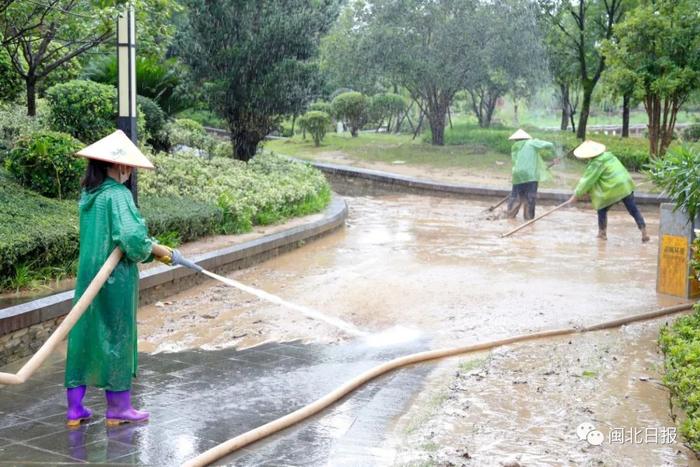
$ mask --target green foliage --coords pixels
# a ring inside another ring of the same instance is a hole
[[[371,99],[370,112],[372,121],[378,123],[404,111],[406,107],[405,99],[401,95],[390,93],[375,94]]]
[[[37,269],[47,266],[59,267],[69,270],[72,260],[77,257],[78,239],[77,203],[73,201],[60,201],[46,198],[22,188],[9,177],[4,171],[0,170],[0,206],[4,206],[0,211],[0,288],[8,287],[13,277],[18,276],[29,277],[25,267]]]
[[[221,129],[225,129],[227,125],[226,121],[210,110],[197,108],[192,108],[179,112],[175,117],[179,119],[189,119],[197,122],[204,126]]]
[[[139,180],[141,193],[169,198],[185,197],[207,203],[216,203],[224,212],[224,228],[227,233],[249,230],[254,223],[266,223],[286,218],[325,204],[330,188],[322,174],[311,166],[276,156],[259,154],[248,163],[230,159],[218,158],[207,160],[187,155],[174,155],[156,154],[151,158],[158,169],[157,173],[143,172]]]
[[[116,89],[112,86],[81,80],[75,80],[65,83],[56,85],[47,91],[47,98],[50,108],[49,122],[53,130],[69,133],[84,142],[90,143],[98,140],[114,131],[116,124],[116,113],[114,109],[116,98]]]
[[[16,140],[21,137],[40,130],[46,126],[45,117],[40,111],[36,116],[32,117],[27,115],[26,107],[19,104],[9,104],[5,105],[0,105],[0,161],[4,152],[9,150],[13,147]]]
[[[140,209],[147,223],[150,235],[155,236],[159,241],[167,246],[175,247],[181,243],[191,241],[218,232],[222,219],[222,212],[213,203],[197,201],[191,199],[177,197],[173,198],[158,196],[144,196],[140,202]]]
[[[338,95],[333,99],[332,104],[333,113],[336,118],[346,121],[353,137],[357,136],[358,132],[367,121],[369,109],[369,103],[367,97],[361,93],[357,92],[346,92]]]
[[[700,151],[688,145],[669,150],[665,158],[654,161],[650,168],[650,177],[655,184],[664,190],[675,205],[675,209],[684,209],[688,214],[690,219],[695,219],[700,209]]]
[[[79,191],[80,178],[84,171],[86,165],[85,160],[74,155],[83,145],[69,134],[49,131],[39,131],[18,140],[5,159],[5,167],[22,185],[45,196],[59,199],[76,195]]]
[[[318,111],[323,112],[329,115],[330,116],[333,112],[331,103],[324,101],[317,101],[309,105],[308,110],[311,111]]]
[[[20,95],[23,89],[23,81],[12,65],[10,57],[6,50],[0,48],[0,101],[15,101]]]
[[[684,130],[683,134],[683,138],[687,141],[691,142],[695,142],[700,141],[700,122],[692,124]]]
[[[146,134],[148,138],[147,142],[157,150],[164,150],[168,149],[168,136],[165,128],[166,122],[166,116],[156,102],[149,98],[139,95],[137,98],[137,105],[144,118]]]
[[[299,125],[311,134],[314,140],[314,144],[318,147],[325,135],[329,125],[331,124],[331,117],[325,112],[312,110],[303,115],[303,118],[300,118]]]
[[[250,0],[186,0],[186,5],[190,10],[182,34],[179,55],[190,67],[197,81],[208,83],[207,92],[212,110],[225,117],[232,135],[236,158],[247,161],[255,155],[258,145],[279,123],[285,115],[300,114],[313,95],[317,95],[320,87],[317,64],[314,60],[321,36],[329,30],[336,16],[338,2],[331,0],[309,2],[305,0],[273,0],[265,2]]]
[[[660,346],[665,356],[665,369],[666,373],[663,379],[664,383],[670,390],[674,399],[685,412],[687,417],[681,427],[681,432],[687,439],[692,449],[700,452],[700,306],[695,305],[693,314],[679,318],[670,326],[665,326],[661,331],[659,340]]]
[[[136,61],[136,72],[137,94],[152,99],[165,112],[169,115],[173,115],[186,109],[192,104],[192,96],[187,86],[186,71],[182,65],[174,58],[166,60],[138,55]],[[112,54],[101,59],[91,61],[83,71],[82,76],[89,80],[117,87],[117,77],[118,69],[116,56]]]
[[[660,0],[645,3],[632,11],[624,21],[615,26],[615,39],[603,42],[602,49],[611,68],[610,80],[627,86],[633,91],[636,98],[645,102],[645,108],[649,116],[649,136],[650,150],[653,156],[663,156],[673,139],[674,125],[678,110],[700,84],[700,23],[697,13],[700,7],[698,0]]]
[[[202,125],[194,120],[184,119],[178,119],[166,125],[166,130],[170,145],[175,146],[182,145],[201,150],[206,152],[210,157],[218,146],[218,140],[208,134]]]

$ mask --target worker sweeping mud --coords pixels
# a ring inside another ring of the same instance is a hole
[[[135,204],[131,193],[123,184],[129,177],[133,167],[153,169],[153,165],[120,130],[76,153],[89,159],[79,206],[80,226],[80,240],[79,263],[74,302],[79,299],[115,247],[122,249],[123,257],[90,306],[69,334],[65,375],[65,385],[67,389],[67,425],[74,426],[91,417],[92,412],[81,404],[88,386],[104,388],[107,402],[106,417],[107,425],[148,420],[148,412],[133,409],[131,403],[131,384],[137,370],[136,310],[138,303],[138,263],[157,259],[167,264],[181,264],[182,257],[178,252],[158,244],[148,236],[146,225]]]
[[[534,219],[537,193],[539,183],[550,179],[551,175],[546,161],[555,161],[554,145],[549,142],[532,138],[525,130],[520,129],[508,138],[514,142],[511,152],[512,160],[512,191],[509,198],[507,208],[507,217],[515,218],[520,210],[520,206],[524,204],[524,220]]]
[[[598,215],[598,239],[607,240],[607,212],[610,207],[621,200],[629,213],[634,219],[641,233],[641,242],[648,242],[650,238],[647,233],[645,221],[635,202],[634,195],[634,183],[630,175],[621,162],[610,152],[606,151],[606,145],[589,140],[578,146],[574,151],[574,155],[580,159],[590,159],[585,171],[569,201],[571,203],[575,202],[586,194],[590,194],[591,202]]]

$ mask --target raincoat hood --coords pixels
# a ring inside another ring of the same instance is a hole
[[[91,209],[99,195],[108,190],[116,186],[123,186],[113,179],[111,177],[107,176],[102,184],[90,191],[82,190],[81,195],[79,202],[79,207],[81,211],[87,210]],[[124,189],[128,190],[125,186]]]

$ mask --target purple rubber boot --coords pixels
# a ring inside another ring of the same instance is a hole
[[[83,406],[82,401],[86,392],[86,386],[83,385],[72,388],[67,388],[66,392],[67,398],[67,405],[68,405],[66,417],[68,427],[76,427],[80,425],[82,421],[87,420],[92,416],[92,412]]]
[[[115,426],[124,423],[147,421],[149,417],[149,413],[145,411],[139,411],[133,408],[131,404],[130,390],[124,391],[105,391],[107,403],[106,422],[108,426]]]

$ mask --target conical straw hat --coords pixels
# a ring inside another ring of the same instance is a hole
[[[119,164],[147,169],[154,169],[155,167],[139,149],[120,129],[113,133],[84,148],[76,153],[76,155],[88,158]]]
[[[528,133],[521,129],[518,129],[516,132],[509,137],[509,140],[521,140],[532,139],[532,138]]]
[[[598,156],[606,151],[606,146],[600,143],[591,140],[587,140],[577,147],[573,152],[576,157],[582,159],[593,158]]]

